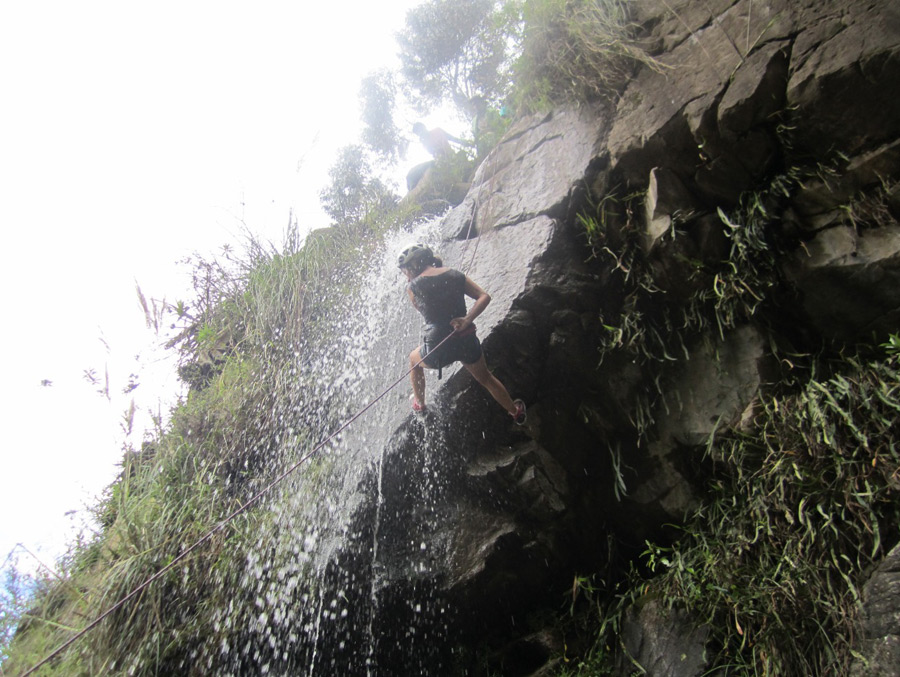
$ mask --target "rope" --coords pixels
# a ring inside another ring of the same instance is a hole
[[[473,211],[471,219],[469,221],[465,237],[465,244],[461,258],[464,263],[471,238],[471,234],[476,221],[479,216],[479,212],[482,206],[480,197],[482,192],[480,190],[475,193]],[[485,221],[489,220],[492,215],[491,198],[495,193],[494,188],[496,177],[500,170],[495,167],[486,182],[481,183],[486,183],[489,196],[487,202],[489,206],[489,211],[485,218]],[[463,272],[467,275],[475,260],[480,242],[481,238],[481,233],[476,231],[475,246],[468,264],[465,265]]]
[[[0,565],[0,570],[6,567],[6,565],[11,559],[17,549],[23,545],[20,543],[16,543],[13,547],[8,553],[2,565]]]
[[[316,446],[236,510],[222,520],[211,530],[185,550],[159,571],[131,591],[72,637],[60,645],[38,663],[23,673],[22,677],[28,676],[57,656],[99,624],[106,618],[157,580],[205,543],[229,523],[253,505],[296,470],[300,466],[346,429],[405,379],[424,362],[424,357],[401,376]],[[455,335],[455,330],[436,345],[434,351]]]

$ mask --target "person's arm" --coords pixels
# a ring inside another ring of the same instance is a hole
[[[475,145],[474,143],[469,141],[458,138],[449,134],[445,132],[447,140],[463,146],[470,147],[474,147]]]
[[[442,128],[438,127],[431,131],[434,134],[439,145],[444,146],[445,144],[448,149],[450,149],[449,142],[455,143],[459,145],[472,147],[474,143],[455,137]]]
[[[464,317],[451,319],[450,322],[455,331],[462,331],[471,326],[474,321],[486,308],[491,300],[490,295],[467,276],[466,275],[464,293],[469,297],[476,301]]]

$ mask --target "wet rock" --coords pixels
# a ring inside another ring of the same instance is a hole
[[[896,184],[887,195],[887,204],[890,214],[900,222],[900,184]]]
[[[629,494],[627,502],[645,524],[670,520],[676,523],[684,519],[699,504],[699,497],[683,459],[690,449],[705,446],[714,432],[734,427],[757,396],[762,382],[763,338],[757,329],[747,326],[726,334],[724,341],[710,336],[696,346],[672,373],[671,381],[664,386],[665,405],[657,415],[656,435],[649,443],[646,456],[627,460],[636,472],[629,482]],[[646,528],[634,523],[631,527],[636,533],[643,533]]]
[[[626,653],[620,657],[616,674],[629,675],[636,670],[649,677],[698,677],[706,673],[707,666],[706,653],[707,628],[697,626],[696,621],[683,611],[665,608],[658,600],[645,600],[627,610],[621,637]]]
[[[509,677],[550,677],[557,673],[558,665],[563,662],[560,657],[565,647],[563,638],[552,629],[545,629],[516,640],[503,648],[490,658],[488,670]]]
[[[545,252],[560,235],[556,222],[547,216],[539,216],[520,223],[515,228],[495,228],[475,240],[458,242],[447,242],[441,249],[446,263],[462,270],[492,295],[492,302],[477,321],[484,337],[510,313],[517,299],[526,289],[537,259]]]
[[[702,4],[686,0],[671,0],[665,3],[660,3],[655,0],[634,0],[632,9],[636,21],[647,28],[649,33],[648,39],[659,42],[656,53],[670,52],[708,26],[734,4],[734,0],[715,0]]]
[[[671,171],[660,168],[651,169],[647,192],[644,200],[645,214],[645,229],[643,241],[644,249],[649,252],[660,238],[664,236],[673,225],[673,219],[679,215],[691,213],[696,207],[696,202],[687,190],[677,174]]]
[[[753,52],[739,65],[717,108],[719,131],[725,139],[734,140],[757,126],[771,123],[777,113],[783,110],[785,102],[785,89],[787,81],[790,43],[782,40],[765,45]]]
[[[794,118],[804,121],[797,127],[795,139],[801,148],[823,158],[836,151],[851,155],[895,139],[900,133],[900,102],[894,93],[900,85],[900,11],[893,0],[875,0],[863,3],[846,0],[822,4],[821,9],[804,18],[803,29],[796,38],[791,63],[791,74],[787,89],[787,104],[796,111]]]
[[[692,218],[676,227],[670,237],[661,239],[649,257],[649,261],[655,283],[672,298],[687,301],[692,294],[710,285],[714,279],[708,270],[714,270],[728,255],[730,244],[724,231],[722,221],[717,214],[705,214],[694,217],[689,213]]]
[[[804,244],[785,265],[785,273],[802,293],[802,305],[812,324],[827,338],[842,340],[870,340],[874,336],[883,339],[900,325],[900,226],[892,225],[859,231],[851,225],[840,225],[820,231],[815,237]]]
[[[829,226],[840,220],[839,214],[847,215],[846,209],[861,192],[883,186],[886,177],[900,175],[900,142],[896,140],[854,157],[837,168],[822,172],[820,178],[806,180],[792,198],[792,207],[802,219],[805,229],[813,231]]]
[[[723,92],[732,74],[740,66],[742,55],[720,26],[710,22],[691,32],[691,37],[659,57],[662,69],[644,69],[628,86],[619,102],[608,143],[611,160],[629,185],[642,185],[653,166],[662,166],[692,173],[703,160],[700,149],[705,140],[695,133],[705,127],[704,118]]]
[[[582,184],[589,165],[602,145],[607,128],[601,111],[585,107],[562,109],[548,115],[528,117],[515,124],[476,172],[469,192],[461,204],[448,215],[443,224],[445,237],[459,239],[485,233],[490,230],[530,220],[542,215],[558,216],[574,190]]]
[[[900,674],[900,547],[895,547],[885,558],[872,576],[862,589],[862,611],[861,615],[863,636],[859,642],[858,654],[851,668],[851,677],[876,677]]]
[[[691,350],[687,358],[681,361],[666,389],[668,412],[659,418],[659,438],[670,439],[686,445],[704,445],[716,428],[731,427],[739,421],[742,413],[758,394],[762,381],[761,373],[765,339],[757,328],[746,325],[725,334],[724,340],[715,335],[708,335]]]

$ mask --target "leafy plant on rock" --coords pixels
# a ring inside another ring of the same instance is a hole
[[[650,545],[647,551],[650,567],[661,575],[646,583],[649,594],[658,594],[670,604],[686,607],[710,629],[717,654],[714,665],[744,674],[848,674],[858,622],[859,586],[869,569],[884,553],[884,543],[896,541],[900,512],[900,456],[893,442],[898,434],[897,413],[900,409],[900,372],[895,358],[872,361],[869,355],[847,355],[838,362],[813,360],[814,375],[795,391],[764,398],[753,429],[721,435],[709,448],[715,471],[711,482],[712,496],[683,528],[683,537],[671,546]],[[832,372],[823,378],[814,372]]]

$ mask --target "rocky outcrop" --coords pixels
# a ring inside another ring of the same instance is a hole
[[[529,404],[529,424],[517,430],[466,373],[449,373],[435,394],[439,415],[406,421],[395,433],[386,456],[377,529],[383,537],[376,563],[381,663],[402,674],[405,662],[395,643],[404,638],[433,658],[433,673],[455,661],[477,674],[476,663],[508,675],[536,674],[548,665],[560,640],[532,621],[538,611],[560,608],[575,576],[605,566],[611,534],[627,554],[684,517],[700,499],[694,471],[698,452],[716,431],[742,426],[768,378],[772,332],[788,331],[793,341],[851,343],[897,332],[900,307],[900,226],[897,222],[900,162],[900,12],[893,1],[685,0],[633,3],[658,68],[641,67],[613,105],[582,106],[519,121],[477,171],[467,196],[443,219],[438,247],[447,264],[463,269],[495,298],[478,325],[489,363],[504,383]],[[748,293],[775,313],[765,325],[748,318],[697,328],[663,364],[645,365],[625,353],[599,366],[597,346],[609,335],[608,318],[624,316],[627,300],[615,244],[637,227],[656,293],[673,309],[727,258],[734,244],[725,211],[741,211],[764,215],[782,248],[773,262],[778,284]],[[648,675],[697,675],[704,672],[704,631],[652,603],[630,610],[622,642]],[[577,216],[605,201],[622,207],[608,210],[603,227],[610,247],[600,256],[586,247]],[[894,633],[872,618],[861,650],[878,660],[892,652]],[[429,638],[448,632],[484,649],[476,658],[441,654]],[[425,464],[423,446],[442,479],[434,482],[410,473],[411,460]],[[784,186],[754,204],[753,195],[764,185]],[[406,630],[415,622],[420,629],[414,642]],[[868,595],[880,598],[874,578]]]
[[[895,547],[887,556],[863,588],[862,593],[862,626],[863,636],[859,642],[860,652],[852,667],[851,676],[856,677],[871,677],[897,674],[900,664],[900,547]]]
[[[648,39],[658,50],[664,70],[645,69],[629,84],[618,105],[607,148],[610,170],[600,188],[608,189],[620,182],[637,189],[649,186],[648,242],[656,242],[666,227],[666,215],[697,213],[714,205],[731,206],[767,173],[817,165],[821,174],[803,176],[803,187],[783,210],[785,228],[800,231],[798,248],[784,263],[786,273],[801,293],[801,302],[816,330],[843,341],[884,332],[896,326],[897,298],[890,283],[896,269],[896,234],[889,228],[867,233],[866,200],[879,200],[875,192],[894,186],[900,167],[897,146],[900,133],[900,101],[890,93],[900,78],[900,10],[891,2],[721,2],[699,8],[688,2],[667,3],[662,13],[657,3],[647,0],[638,4],[640,20],[652,27]],[[658,196],[661,172],[669,186]],[[878,293],[861,295],[862,286]]]
[[[628,608],[622,630],[622,643],[624,650],[619,656],[617,668],[619,674],[628,675],[638,666],[647,674],[671,677],[693,677],[704,673],[706,665],[705,653],[708,631],[683,611],[667,609],[656,600],[647,600]]]

